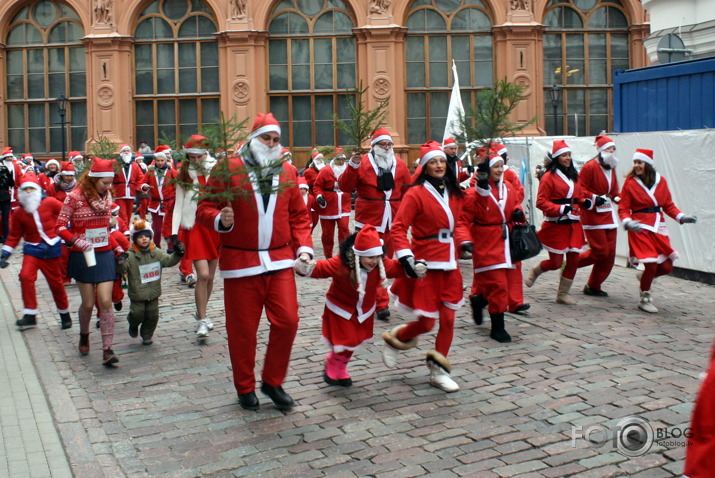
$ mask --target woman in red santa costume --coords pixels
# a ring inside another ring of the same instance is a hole
[[[541,262],[533,267],[524,281],[527,287],[531,287],[538,276],[547,271],[560,269],[566,255],[566,262],[560,278],[556,300],[558,304],[574,305],[578,304],[569,294],[578,265],[579,256],[585,244],[584,233],[579,219],[581,205],[590,208],[592,204],[590,199],[585,199],[571,155],[571,150],[564,140],[554,140],[550,156],[551,160],[539,184],[536,206],[544,213],[544,218],[538,237],[549,254],[549,259]]]
[[[169,249],[174,249],[169,239],[171,235],[171,220],[166,220],[173,212],[175,196],[175,188],[174,179],[176,178],[177,172],[168,161],[165,151],[169,147],[163,146],[158,146],[154,154],[154,162],[149,168],[145,178],[149,187],[150,203],[149,201],[148,210],[151,214],[152,218],[152,228],[156,246],[161,248],[161,239],[164,238]]]
[[[210,177],[208,188],[215,193],[230,192],[232,199],[220,203],[207,198],[199,202],[197,222],[218,232],[220,245],[220,273],[224,280],[224,299],[226,314],[226,327],[235,388],[242,408],[252,410],[260,408],[255,392],[255,360],[258,328],[264,307],[270,330],[262,375],[262,392],[269,396],[279,410],[287,410],[293,407],[295,401],[281,388],[287,372],[292,347],[299,321],[296,285],[292,268],[296,259],[307,264],[313,256],[309,215],[297,184],[297,177],[285,162],[281,161],[280,127],[272,113],[257,115],[247,142],[234,157],[228,158],[227,169],[233,174],[229,177]]]
[[[432,330],[438,319],[439,325],[434,350],[427,352],[427,362],[430,372],[429,384],[448,392],[456,392],[460,387],[450,378],[451,364],[447,358],[453,338],[455,311],[463,304],[462,278],[458,262],[458,251],[454,244],[469,241],[469,230],[460,227],[461,236],[455,243],[454,232],[461,214],[463,195],[452,169],[448,167],[446,156],[438,142],[431,141],[422,145],[420,161],[422,171],[414,186],[405,195],[392,228],[392,234],[397,256],[409,277],[416,278],[415,260],[424,260],[428,269],[425,279],[397,279],[389,290],[396,299],[397,305],[413,313],[418,319],[408,324],[403,324],[381,334],[386,343],[382,353],[385,366],[392,368],[396,366],[399,351],[414,347],[417,343],[417,337]],[[407,238],[409,229],[411,233],[411,240]]]
[[[136,162],[130,146],[125,144],[120,147],[119,153],[120,159],[116,161],[118,165],[113,185],[115,201],[120,207],[120,217],[128,224],[130,223],[137,193],[145,182],[144,177],[144,173],[140,165]]]
[[[581,212],[581,222],[590,248],[579,257],[579,268],[593,265],[592,271],[583,291],[585,295],[600,297],[608,297],[607,293],[602,290],[602,284],[608,278],[615,262],[618,219],[615,205],[619,199],[619,185],[616,173],[616,168],[618,161],[615,155],[615,144],[612,139],[605,135],[598,135],[595,139],[598,152],[597,156],[588,161],[579,172],[579,181],[585,195],[593,201],[590,209],[584,208]]]
[[[653,150],[637,149],[633,158],[634,165],[624,182],[619,203],[619,214],[624,227],[628,233],[630,263],[635,264],[643,264],[645,269],[640,278],[640,298],[639,309],[649,313],[655,313],[659,311],[652,303],[651,287],[654,279],[673,271],[673,261],[679,257],[678,253],[671,248],[663,212],[681,224],[696,223],[698,218],[683,214],[673,202],[666,179],[654,169]]]
[[[207,317],[207,304],[213,289],[214,277],[218,262],[218,235],[212,227],[208,227],[196,220],[197,208],[202,189],[206,186],[212,170],[216,163],[216,159],[210,156],[207,149],[208,139],[200,135],[192,135],[185,145],[186,158],[182,163],[176,178],[175,199],[172,222],[172,240],[177,239],[185,245],[184,259],[192,262],[197,274],[195,279],[191,273],[185,277],[189,286],[195,285],[195,302],[197,311],[195,317],[197,322],[196,337],[204,340],[214,327],[213,321]]]
[[[337,180],[346,169],[346,157],[340,148],[336,148],[335,155],[327,167],[322,168],[318,174],[313,187],[313,191],[319,215],[322,232],[321,237],[325,258],[331,258],[334,244],[335,229],[336,223],[338,228],[338,242],[341,243],[349,234],[349,218],[351,211],[351,200],[350,193],[341,191]]]
[[[116,272],[115,254],[124,252],[110,237],[110,227],[112,199],[111,189],[114,176],[113,161],[96,158],[92,163],[91,169],[80,177],[77,188],[69,193],[60,212],[56,226],[57,234],[72,248],[68,269],[68,275],[76,280],[81,296],[81,303],[78,313],[80,324],[79,352],[85,356],[90,352],[89,327],[95,300],[95,288],[101,311],[100,316],[104,366],[111,366],[119,361],[112,349],[114,330],[114,312],[112,308],[111,294]]]
[[[394,144],[390,134],[385,128],[379,128],[372,133],[371,143],[372,149],[363,155],[355,153],[348,162],[348,166],[338,179],[340,190],[349,193],[356,190],[357,196],[355,203],[355,227],[357,231],[368,224],[375,226],[385,244],[387,257],[392,257],[394,250],[390,236],[393,220],[397,213],[404,191],[412,182],[408,169],[404,161],[394,154]],[[386,292],[378,289],[377,318],[381,320],[389,320],[389,298]]]
[[[515,267],[511,260],[509,244],[509,232],[515,222],[524,222],[524,214],[515,192],[510,182],[504,180],[504,159],[493,151],[489,160],[479,163],[476,185],[467,192],[459,225],[470,230],[470,238],[461,244],[461,248],[472,252],[472,259],[474,267],[474,284],[481,293],[472,298],[474,322],[480,326],[482,322],[482,308],[488,305],[491,322],[491,338],[501,343],[511,342],[511,338],[505,329],[504,313],[508,310],[510,290],[510,273]]]
[[[18,199],[21,207],[13,211],[10,233],[0,255],[0,268],[6,268],[8,259],[21,239],[24,239],[22,268],[19,275],[24,308],[22,318],[15,323],[20,327],[35,327],[38,310],[35,284],[37,279],[38,269],[45,276],[61,319],[61,329],[70,328],[72,324],[67,296],[62,279],[61,264],[61,242],[55,231],[56,221],[63,204],[51,197],[44,197],[37,177],[31,172],[23,175],[18,193]]]
[[[306,265],[299,261],[294,265],[297,274],[314,278],[334,278],[326,295],[326,301],[322,319],[322,335],[329,349],[325,362],[324,380],[327,384],[348,387],[352,385],[352,380],[347,370],[347,366],[353,354],[361,344],[372,341],[374,333],[374,315],[376,307],[376,292],[383,284],[386,277],[392,278],[405,277],[404,269],[397,261],[382,257],[384,251],[379,234],[373,226],[368,225],[358,232],[348,236],[339,246],[339,254],[329,259],[317,261],[311,261]],[[426,271],[426,267],[422,264],[415,267],[423,278]]]
[[[313,204],[315,201],[316,195],[314,191],[314,186],[319,173],[324,167],[324,155],[319,152],[317,148],[314,148],[311,153],[311,157],[302,174],[306,181],[309,187],[310,193],[313,199]],[[311,227],[314,229],[319,222],[319,215],[318,206],[314,206],[310,211],[311,217]]]
[[[58,174],[60,170],[60,163],[55,159],[49,159],[44,165],[44,172],[37,177],[43,190],[47,191],[49,185],[53,183],[54,179]]]

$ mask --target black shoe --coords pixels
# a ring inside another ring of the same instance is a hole
[[[139,331],[138,326],[129,324],[131,325],[129,325],[128,333],[130,337],[135,338],[138,336]]]
[[[484,298],[482,294],[474,295],[469,297],[472,309],[472,314],[473,320],[477,326],[483,324],[483,309],[488,305],[488,301]]]
[[[103,360],[102,364],[107,367],[110,367],[117,363],[119,360],[118,358],[111,349],[107,349],[103,351]]]
[[[31,314],[24,314],[22,318],[16,321],[16,325],[19,327],[32,327],[36,326],[36,316]]]
[[[510,336],[506,331],[502,329],[503,330],[493,331],[490,333],[490,337],[500,343],[508,343],[512,340]]]
[[[153,339],[150,337],[142,337],[142,344],[147,346],[152,344],[153,343]]]
[[[99,319],[97,319],[96,324],[96,328],[99,329],[100,329],[101,324]]]
[[[350,387],[353,383],[351,378],[343,379],[333,379],[328,376],[324,371],[324,382],[328,384],[329,385],[333,385],[345,387]]]
[[[514,313],[522,315],[528,315],[524,313],[530,309],[530,304],[526,303],[523,303],[516,307],[514,311],[512,312]]]
[[[239,403],[242,408],[248,410],[252,410],[254,411],[259,409],[259,402],[254,391],[243,394],[238,394]]]
[[[72,321],[69,312],[65,313],[60,313],[61,323],[61,329],[68,329],[72,327]]]
[[[594,289],[590,287],[587,285],[585,285],[583,290],[583,294],[589,296],[604,297],[608,297],[608,293],[602,290]]]
[[[271,386],[264,383],[261,386],[261,391],[269,397],[274,403],[277,409],[282,410],[291,410],[295,403],[293,399],[283,390],[281,386]]]
[[[122,302],[121,301],[119,302],[113,303],[113,308],[114,306],[115,311],[121,311],[123,306]]]
[[[377,311],[376,315],[377,319],[382,321],[389,322],[390,315],[390,311],[386,308],[387,309],[382,309]]]

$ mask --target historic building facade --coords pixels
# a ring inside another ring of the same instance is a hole
[[[44,0],[12,0],[0,4],[0,67],[4,84],[0,94],[0,144],[44,156],[60,155],[63,117],[69,149],[86,150],[88,141],[100,135],[135,146],[144,138],[152,147],[163,139],[185,138],[223,114],[243,119],[271,109],[284,126],[284,143],[304,158],[312,146],[344,143],[332,119],[347,117],[346,91],[359,86],[369,87],[367,95],[370,107],[389,98],[387,125],[399,147],[413,151],[425,140],[442,138],[453,77],[451,61],[455,63],[466,109],[478,92],[503,78],[522,84],[529,98],[518,106],[513,119],[522,122],[537,118],[524,134],[596,134],[611,127],[611,71],[648,65],[643,40],[650,34],[646,14],[639,0]],[[56,100],[61,94],[68,98],[65,117],[60,116]]]

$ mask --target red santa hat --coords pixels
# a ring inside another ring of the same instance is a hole
[[[153,241],[153,231],[149,223],[143,219],[138,219],[133,222],[130,228],[130,236],[133,242],[141,235],[147,235]]]
[[[168,155],[171,153],[171,149],[168,146],[164,145],[159,145],[155,150],[154,154],[155,158],[157,156],[161,156],[168,159]]]
[[[507,154],[507,149],[503,144],[499,143],[492,143],[491,145],[490,152],[493,152],[499,155]]]
[[[124,144],[120,146],[119,151],[120,155],[126,148],[127,151],[131,153],[132,152],[132,148],[127,144]]]
[[[97,177],[99,178],[114,177],[115,174],[112,161],[99,158],[95,157],[92,162],[91,169],[90,167],[89,177]]]
[[[348,158],[347,157],[343,150],[344,149],[340,147],[336,147],[334,157],[334,159],[336,159],[340,158],[344,160]]]
[[[135,161],[143,160],[144,158],[144,157],[141,153],[137,152],[135,156]]]
[[[443,139],[442,146],[443,148],[452,146],[457,147],[458,145],[455,139],[451,137],[450,137]]]
[[[120,209],[121,209],[119,205],[115,203],[112,203],[110,209],[111,214],[115,216],[117,216],[119,213]]]
[[[297,179],[297,183],[299,188],[309,190],[309,186],[306,179],[304,177],[300,176]]]
[[[281,159],[286,160],[292,158],[292,153],[290,150],[290,149],[283,147],[281,153]]]
[[[69,161],[81,160],[83,157],[81,153],[77,151],[70,151],[68,155],[69,157]]]
[[[380,239],[379,234],[375,227],[371,225],[366,225],[357,233],[353,247],[353,250],[356,256],[379,256],[383,255],[383,241]]]
[[[423,167],[431,159],[437,157],[441,157],[446,159],[446,155],[443,150],[441,145],[437,142],[432,140],[421,145],[420,154],[420,159],[418,164]]]
[[[637,160],[645,162],[653,166],[654,164],[653,156],[654,156],[653,150],[645,149],[637,149],[633,157],[634,162]]]
[[[281,136],[281,129],[279,124],[271,112],[268,113],[259,113],[255,119],[248,140],[250,140],[260,135],[270,132],[274,132]]]
[[[188,154],[206,154],[207,152],[208,139],[204,136],[200,135],[191,135],[189,139],[185,144],[185,152]]]
[[[29,160],[30,161],[34,160],[34,158],[32,154],[30,153],[26,153],[21,156],[22,160],[25,161]]]
[[[5,159],[9,157],[10,158],[14,158],[14,155],[11,147],[5,147],[3,150],[2,155],[0,158],[1,159]]]
[[[602,152],[610,146],[616,147],[614,141],[609,137],[605,135],[599,135],[595,137],[595,139],[597,150],[600,154]]]
[[[59,175],[70,175],[74,176],[76,173],[75,169],[75,165],[70,161],[66,161],[62,163]]]
[[[48,169],[49,166],[54,164],[55,165],[57,166],[58,170],[59,171],[61,167],[59,162],[55,159],[50,159],[44,164],[45,169]]]
[[[554,140],[552,147],[551,158],[554,159],[563,154],[567,152],[571,152],[571,150],[564,140]]]
[[[314,161],[319,160],[323,160],[324,158],[323,154],[319,152],[317,148],[312,149],[311,158]]]
[[[388,130],[384,128],[378,128],[372,133],[371,138],[371,146],[373,146],[377,143],[381,141],[387,140],[393,142],[392,137]]]
[[[501,162],[503,163],[504,161],[503,157],[497,153],[493,151],[490,152],[489,161],[489,166],[490,168],[496,164],[496,163]]]
[[[20,183],[20,188],[21,190],[29,187],[38,189],[42,189],[40,185],[39,181],[36,175],[32,172],[26,172],[21,176]]]

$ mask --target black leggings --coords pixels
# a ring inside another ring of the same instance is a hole
[[[9,234],[9,221],[11,210],[11,201],[0,201],[0,213],[2,216],[2,234],[1,236],[3,244]]]

